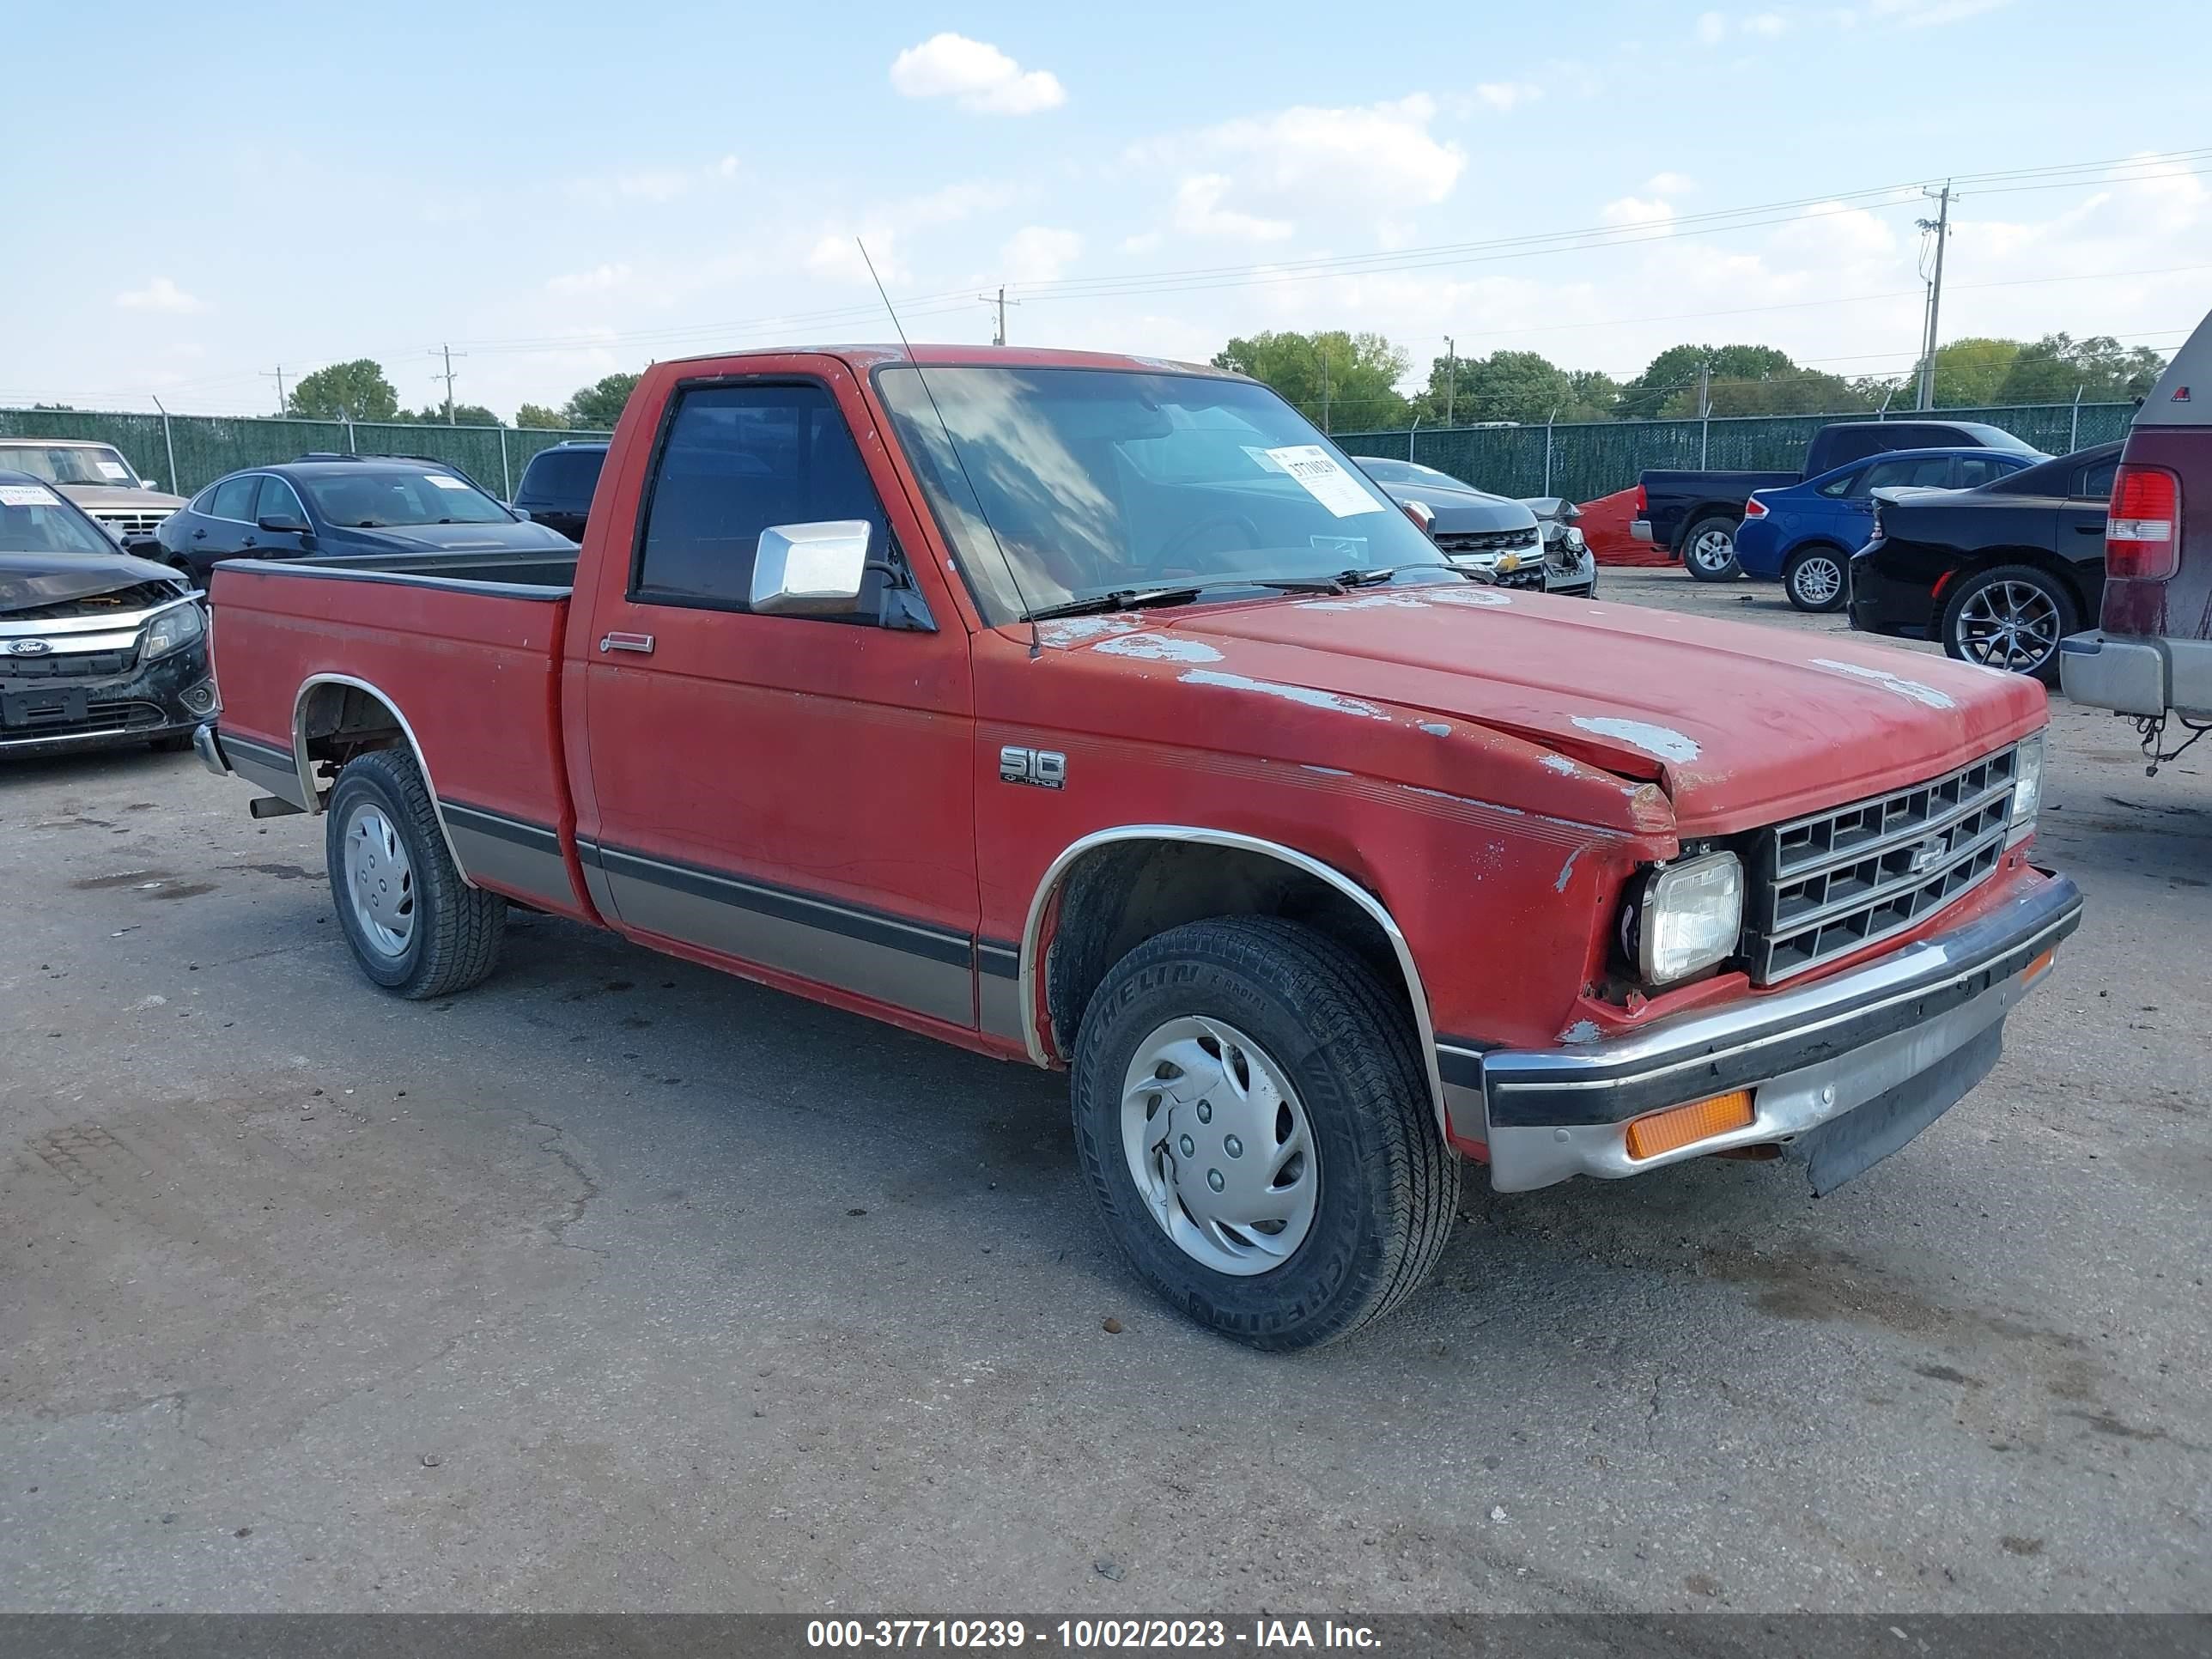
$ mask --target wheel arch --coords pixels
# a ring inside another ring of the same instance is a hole
[[[1054,988],[1044,939],[1046,923],[1061,896],[1091,876],[1111,881],[1107,863],[1117,854],[1133,855],[1124,902],[1134,899],[1134,879],[1170,849],[1210,849],[1213,856],[1270,866],[1281,884],[1310,894],[1318,889],[1360,919],[1381,948],[1361,950],[1387,975],[1392,969],[1412,1017],[1439,1134],[1446,1133],[1448,1121],[1428,996],[1410,945],[1382,900],[1341,870],[1291,846],[1242,833],[1184,825],[1130,824],[1096,830],[1078,839],[1058,854],[1040,879],[1028,908],[1020,948],[1018,984],[1021,1032],[1030,1061],[1043,1068],[1054,1062]],[[1168,927],[1202,917],[1170,901],[1148,915],[1122,912],[1118,940],[1132,924],[1142,931],[1121,943],[1124,951]],[[1079,990],[1084,1006],[1112,962],[1107,960],[1094,975],[1079,971],[1068,990]],[[1202,908],[1203,915],[1281,913],[1232,908]]]
[[[1942,622],[1951,601],[1961,586],[1987,572],[2008,565],[2024,565],[2039,570],[2057,580],[2075,603],[2077,621],[2094,624],[2095,615],[2092,596],[2069,562],[2047,548],[2008,544],[1978,549],[1960,564],[1954,577],[1933,599],[1929,636],[1940,639]]]
[[[292,730],[294,758],[305,810],[318,816],[325,810],[322,792],[317,787],[313,768],[319,761],[342,762],[352,754],[374,749],[404,747],[422,774],[445,848],[465,885],[477,886],[459,853],[422,746],[396,699],[373,683],[352,675],[328,672],[309,676],[295,696]]]

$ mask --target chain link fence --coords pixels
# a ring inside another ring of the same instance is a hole
[[[1496,493],[1510,496],[1557,495],[1584,501],[1632,486],[1644,469],[1788,470],[1801,466],[1812,434],[1832,421],[1871,418],[1860,415],[1824,415],[1388,430],[1332,434],[1335,442],[1351,454],[1410,459]],[[2010,406],[1899,413],[1895,418],[1982,422],[2002,428],[2052,455],[2124,436],[2136,410],[2132,402]]]
[[[0,437],[82,440],[112,444],[143,477],[185,496],[232,471],[294,459],[310,453],[398,453],[430,458],[457,467],[501,500],[509,499],[531,455],[567,439],[605,439],[607,432],[405,423],[359,423],[270,417],[237,417],[13,409],[0,410]]]

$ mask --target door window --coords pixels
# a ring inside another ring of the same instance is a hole
[[[635,602],[746,610],[758,537],[770,526],[835,520],[866,520],[871,526],[871,559],[888,557],[886,519],[850,432],[827,391],[817,385],[787,383],[693,387],[681,392],[655,469],[632,589]],[[881,574],[870,572],[856,613],[829,620],[876,621]]]
[[[1973,488],[1996,478],[2008,476],[2017,468],[1987,456],[1958,457],[1958,484],[1963,488]]]
[[[1840,499],[1864,492],[1856,489],[1860,476],[1855,473],[1845,473],[1820,486],[1817,493],[1822,496],[1832,499]]]
[[[2109,502],[2118,459],[2115,457],[2086,467],[2078,477],[2077,485],[2070,493],[2076,498]]]
[[[296,494],[285,480],[271,476],[264,476],[261,480],[261,486],[254,514],[254,518],[272,517],[307,521],[307,515]]]
[[[1873,464],[1862,474],[1853,491],[1854,497],[1864,497],[1875,489],[1909,486],[1943,487],[1948,483],[1951,462],[1948,457],[1887,459]]]
[[[254,517],[253,506],[261,476],[248,474],[225,480],[216,487],[209,512],[214,517],[243,522],[251,522]]]

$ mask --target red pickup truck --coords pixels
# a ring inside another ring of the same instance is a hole
[[[1141,1278],[1196,1320],[1259,1346],[1293,1348],[1339,1338],[1406,1297],[1438,1259],[1455,1211],[1457,1156],[1484,1161],[1500,1190],[1644,1172],[1705,1153],[1797,1158],[1824,1192],[1903,1145],[1990,1071],[2008,1012],[2079,920],[2075,884],[2031,863],[2046,706],[2034,682],[1869,645],[1500,589],[1469,579],[1352,462],[1270,391],[1237,375],[1150,360],[1045,351],[857,348],[724,356],[651,368],[622,417],[578,556],[432,554],[221,565],[211,586],[222,713],[197,739],[204,760],[267,791],[255,811],[324,813],[337,914],[368,977],[403,997],[446,996],[493,971],[507,905],[520,904],[1005,1059],[1069,1070],[1079,1155],[1107,1229]]]

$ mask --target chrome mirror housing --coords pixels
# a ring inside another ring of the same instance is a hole
[[[837,615],[856,610],[866,574],[872,526],[866,520],[835,520],[769,526],[758,535],[749,605],[755,613],[775,615]]]

